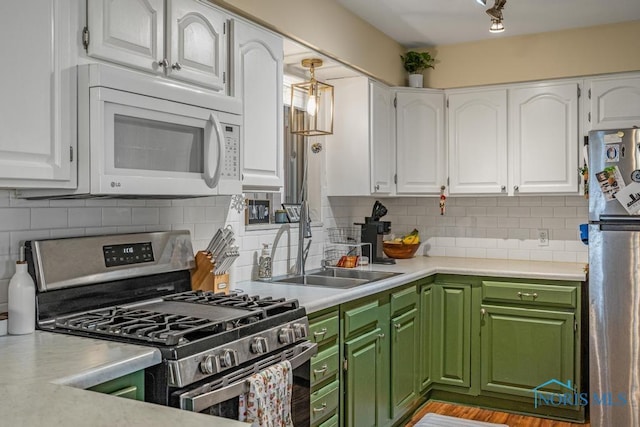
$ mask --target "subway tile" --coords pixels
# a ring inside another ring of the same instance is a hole
[[[103,207],[102,210],[102,226],[124,226],[131,225],[132,221],[131,208],[127,207]]]
[[[521,250],[517,249],[519,250],[509,250],[508,253],[508,259],[513,260],[528,260],[530,259],[529,252],[528,250]]]
[[[142,199],[117,199],[117,206],[122,207],[141,207],[146,205],[146,201]]]
[[[87,199],[85,203],[87,207],[116,207],[117,205],[117,200],[115,199],[107,199],[97,198],[95,199]]]
[[[10,253],[15,255],[19,254],[20,247],[25,241],[32,240],[39,240],[46,239],[50,238],[50,234],[49,230],[27,230],[23,231],[15,231],[10,233]]]
[[[542,202],[541,201],[541,197],[529,196],[520,196],[519,198],[518,196],[519,206],[526,207],[530,207],[541,206]]]
[[[503,239],[497,241],[497,248],[502,249],[514,249],[514,250],[519,248],[519,244],[518,240],[510,239]]]
[[[445,214],[448,216],[466,216],[466,209],[465,207],[453,206],[446,206],[445,209]]]
[[[457,217],[455,223],[456,227],[474,227],[476,223],[475,219],[474,217],[470,217],[466,216],[468,217]]]
[[[5,255],[11,254],[10,234],[9,232],[0,232],[0,256]]]
[[[508,238],[511,239],[523,240],[529,238],[529,230],[527,229],[508,229]]]
[[[64,229],[52,229],[50,232],[50,237],[55,239],[60,238],[76,237],[80,237],[85,235],[85,228],[66,228]]]
[[[467,210],[467,216],[483,217],[487,215],[487,208],[485,207],[479,207],[475,206],[477,207],[468,207]]]
[[[520,228],[527,229],[537,228],[541,228],[542,224],[542,222],[541,218],[520,218]]]
[[[86,207],[82,208],[68,208],[68,225],[71,227],[97,227],[102,225],[102,209],[97,207]]]
[[[9,207],[10,205],[10,195],[9,190],[1,190],[0,188],[0,207]]]
[[[487,238],[498,239],[506,239],[508,235],[508,229],[506,228],[487,228],[486,235]]]
[[[33,208],[31,211],[31,229],[38,229],[64,228],[68,227],[68,210],[65,208]]]
[[[588,256],[588,252],[580,252],[576,254],[576,262],[583,263],[588,263],[589,261]]]
[[[10,207],[17,208],[23,207],[26,208],[49,207],[49,200],[45,199],[33,200],[17,198],[10,195],[9,204]]]
[[[498,240],[499,239],[489,238],[478,239],[477,246],[479,247],[487,249],[493,249],[497,248],[497,244]]]
[[[141,233],[145,231],[145,226],[143,225],[129,225],[125,226],[120,226],[116,227],[116,233],[122,234],[131,233]]]
[[[486,238],[487,236],[487,229],[481,228],[466,228],[465,232],[465,236],[467,237],[476,238]]]
[[[153,225],[159,223],[159,208],[155,207],[133,207],[131,211],[132,213],[132,225]]]
[[[551,251],[534,250],[530,250],[529,252],[530,260],[535,261],[543,261],[547,262],[553,260],[553,252]]]
[[[424,206],[417,205],[415,206],[408,206],[407,210],[407,214],[409,215],[418,216],[422,216],[426,214],[426,207]]]
[[[486,212],[487,216],[494,217],[506,216],[507,212],[506,208],[504,207],[487,207],[487,208]]]
[[[472,197],[464,198],[465,197],[461,197],[456,199],[456,206],[461,206],[465,207],[476,206],[477,202],[476,198]]]
[[[498,221],[497,217],[478,217],[476,220],[476,225],[477,227],[488,228],[496,228],[498,225]]]
[[[566,197],[565,198],[565,206],[569,206],[584,207],[587,211],[588,209],[588,199],[582,196],[568,196]]]
[[[497,206],[497,198],[493,197],[478,197],[476,200],[476,204],[477,206],[488,207],[493,207]]]
[[[497,198],[497,206],[506,207],[515,207],[519,205],[519,202],[517,197],[505,197],[507,196],[503,197]]]
[[[16,259],[11,256],[0,256],[0,279],[7,280],[11,278],[15,272],[15,267]]]
[[[565,227],[566,219],[562,218],[542,218],[542,228],[555,229],[564,229]]]
[[[466,249],[464,248],[452,247],[449,247],[445,248],[445,256],[456,257],[466,257]]]
[[[53,208],[54,207],[61,207],[65,208],[78,207],[83,207],[86,205],[84,199],[59,199],[55,200],[50,200],[49,202],[49,206]]]
[[[554,217],[573,218],[575,218],[577,214],[577,210],[576,207],[555,207],[554,210]]]
[[[104,234],[116,234],[117,232],[117,227],[88,227],[84,230],[87,236]]]
[[[31,210],[26,208],[0,208],[0,231],[27,230],[30,228],[30,218]]]
[[[531,211],[529,207],[509,207],[507,216],[512,217],[517,217],[519,218],[524,217],[528,217],[531,215]]]
[[[508,253],[507,249],[501,248],[498,248],[494,249],[487,249],[486,252],[486,256],[487,258],[498,259],[508,259]]]
[[[575,252],[570,252],[564,251],[560,252],[554,251],[553,254],[553,261],[558,262],[577,262],[577,256]]]
[[[451,237],[465,237],[466,235],[466,229],[461,227],[445,227],[445,235]]]
[[[555,230],[550,230],[550,239],[555,240],[577,240],[577,235],[578,231],[576,230],[554,229]]]
[[[544,196],[541,198],[542,206],[551,206],[558,207],[565,206],[565,198],[561,196]]]
[[[486,251],[488,251],[484,248],[467,248],[466,251],[466,255],[467,257],[476,258],[486,258]]]
[[[147,199],[145,205],[148,207],[164,207],[171,206],[171,200],[163,199]]]
[[[180,207],[160,207],[159,210],[159,224],[175,224],[182,223],[184,218],[184,208]]]
[[[476,247],[476,243],[475,239],[471,238],[463,237],[458,237],[456,238],[455,239],[455,243],[457,247],[461,247],[468,248]]]
[[[437,242],[438,246],[445,247],[455,247],[456,241],[457,240],[453,237],[438,237]]]
[[[546,217],[553,217],[553,207],[532,207],[531,210],[531,217],[543,218]]]
[[[519,228],[520,222],[519,218],[517,217],[505,217],[501,218],[498,218],[498,226],[502,228]]]
[[[201,223],[206,222],[206,216],[205,214],[206,210],[204,207],[196,206],[188,206],[184,208],[184,222],[189,223]]]

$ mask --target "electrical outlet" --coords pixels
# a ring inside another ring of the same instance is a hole
[[[541,246],[548,246],[549,242],[549,234],[548,229],[537,229],[538,239],[538,245]]]

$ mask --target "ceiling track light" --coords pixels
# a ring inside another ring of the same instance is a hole
[[[486,6],[486,0],[476,0],[477,3],[483,6]]]
[[[486,10],[486,12],[491,18],[490,33],[499,33],[504,31],[503,18],[502,10],[506,4],[506,0],[495,0],[494,6]]]

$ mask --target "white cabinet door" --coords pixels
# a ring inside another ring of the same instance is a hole
[[[537,85],[530,87],[520,87],[509,90],[509,119],[510,187],[509,192],[514,194],[523,193],[578,193],[578,83],[560,83],[549,85]]]
[[[164,0],[87,0],[87,26],[89,30],[89,42],[86,53],[90,56],[161,74],[165,70],[158,64],[164,59],[164,29],[165,25],[164,6]]]
[[[371,157],[370,161],[371,169],[371,194],[388,194],[392,193],[394,189],[395,157],[395,139],[393,114],[394,116],[392,92],[390,88],[376,82],[370,82],[370,91],[369,95],[370,105],[370,118],[369,122],[370,130]]]
[[[640,126],[640,75],[628,76],[616,76],[594,79],[590,81],[589,97],[590,99],[590,130],[625,128],[636,126]]]
[[[444,93],[419,91],[408,92],[398,91],[396,95],[397,102],[396,109],[397,190],[398,194],[406,193],[419,194],[439,194],[441,187],[446,184],[445,165],[444,108]]]
[[[0,106],[0,186],[14,188],[72,188],[76,186],[76,161],[71,159],[71,151],[76,151],[76,80],[75,61],[77,53],[75,47],[77,42],[73,38],[77,34],[70,25],[77,17],[75,1],[60,0],[53,2],[36,0],[0,1],[0,55],[5,63],[0,81],[0,92],[2,99]]]
[[[283,91],[282,87],[283,57],[283,42],[281,37],[244,22],[234,22],[235,42],[235,74],[237,78],[236,95],[243,100],[243,121],[244,143],[242,151],[243,189],[248,190],[255,189],[278,190],[283,184]]]
[[[482,91],[458,92],[449,94],[448,131],[450,194],[493,194],[506,193],[507,181],[507,89],[497,89]]]
[[[226,87],[227,51],[226,24],[227,20],[225,15],[218,10],[193,0],[167,0],[167,30],[166,34],[167,52],[166,56],[168,60],[167,71],[168,76],[185,81],[203,85],[220,92],[225,92]]]

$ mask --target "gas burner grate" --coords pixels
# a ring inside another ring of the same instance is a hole
[[[298,308],[298,304],[297,300],[287,300],[284,298],[275,299],[271,297],[250,296],[246,294],[232,293],[228,294],[216,293],[209,291],[199,291],[190,291],[164,297],[164,301],[176,301],[217,306],[224,306],[254,310],[256,315],[259,309],[265,311],[261,314],[261,318],[272,316],[279,313],[292,310]]]
[[[118,336],[157,344],[174,345],[187,342],[186,335],[196,333],[214,334],[224,331],[228,328],[226,322],[216,322],[206,319],[182,315],[160,313],[142,309],[131,309],[119,307],[103,309],[57,318],[55,322],[56,327],[114,337]]]

